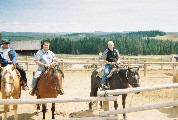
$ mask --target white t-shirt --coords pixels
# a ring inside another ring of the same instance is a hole
[[[0,53],[1,57],[7,60],[7,61],[11,61],[10,60],[8,53],[10,51],[10,47],[6,49],[3,49],[1,45],[0,49]]]

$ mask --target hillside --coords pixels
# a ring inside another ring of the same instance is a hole
[[[170,32],[166,33],[166,35],[162,36],[150,37],[152,38],[160,40],[167,40],[178,41],[178,32]]]

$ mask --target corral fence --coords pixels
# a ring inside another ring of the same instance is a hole
[[[121,66],[130,67],[142,67],[144,70],[144,76],[146,76],[148,67],[149,65],[160,64],[161,66],[161,70],[164,70],[163,66],[167,64],[172,65],[172,68],[173,70],[177,68],[176,67],[178,63],[178,62],[145,62],[147,61],[143,62],[135,63],[130,63],[130,61],[123,61],[123,65],[122,63]],[[67,61],[61,60],[57,62],[61,63],[60,64],[62,70],[64,71],[67,70],[65,71],[72,70],[76,70],[74,69],[65,69],[65,64],[81,64],[88,65],[92,66],[91,65],[95,67],[92,69],[80,69],[82,70],[92,70],[96,68],[98,66],[102,66],[105,64],[101,61],[91,62],[90,61],[86,62],[77,62]],[[18,62],[24,69],[25,67],[28,72],[29,69],[29,65],[37,65],[33,62],[25,61],[18,61]],[[79,69],[75,69],[78,70],[79,70]]]
[[[20,104],[37,104],[54,103],[59,103],[76,102],[92,102],[103,101],[107,102],[111,101],[115,101],[117,100],[117,96],[112,96],[102,97],[103,96],[107,93],[107,95],[117,95],[121,94],[132,93],[148,91],[164,89],[177,88],[178,88],[178,83],[173,83],[175,84],[168,84],[152,86],[135,88],[123,89],[110,90],[104,91],[100,91],[98,92],[98,96],[102,96],[100,97],[84,97],[66,98],[55,98],[37,99],[16,99],[4,100],[0,100],[0,105]],[[152,105],[148,105],[137,107],[132,107],[123,109],[107,111],[100,111],[99,114],[101,117],[105,116],[103,117],[109,118],[108,114],[109,115],[114,115],[124,113],[134,112],[138,111],[149,110],[164,107],[177,106],[178,104],[178,102],[175,98],[174,101],[163,103],[156,104]],[[82,119],[86,119],[88,118],[84,118]],[[177,95],[178,93],[174,94]],[[113,119],[113,116],[112,117]]]

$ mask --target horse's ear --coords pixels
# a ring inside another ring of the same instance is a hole
[[[131,68],[129,66],[128,69],[129,73],[131,70]]]
[[[139,67],[138,66],[137,71],[139,71]]]
[[[11,69],[12,71],[17,68],[16,67],[14,64]]]

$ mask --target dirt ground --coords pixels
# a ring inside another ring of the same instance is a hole
[[[58,96],[58,98],[66,97],[89,97],[90,93],[90,82],[91,72],[93,71],[65,71],[65,78],[63,82],[63,86],[65,93],[63,96]],[[73,118],[92,117],[98,117],[99,115],[99,111],[104,111],[99,107],[99,105],[97,110],[92,110],[94,111],[89,110],[88,106],[88,102],[80,102],[76,103],[57,103],[56,106],[56,113],[55,118],[58,119],[69,119]],[[126,106],[127,108],[130,107],[160,103],[164,102],[173,101],[173,93],[174,89],[169,89],[165,90],[160,90],[147,92],[143,92],[139,94],[128,94]],[[178,120],[178,108],[170,107],[167,107],[163,108],[144,111],[129,113],[127,113],[127,119],[130,120]],[[144,71],[140,70],[140,74],[141,78],[140,80],[141,86],[149,86],[170,83],[172,83],[172,70],[168,70],[163,72],[161,71],[148,71],[147,73],[147,77],[143,77],[143,72]],[[18,116],[19,120],[37,120],[42,119],[42,114],[41,112],[39,116],[36,115],[36,105],[28,104],[21,104],[23,105],[18,105]],[[29,91],[22,91],[22,94],[21,99],[27,99],[25,98],[32,99],[36,97],[34,97],[29,95]],[[27,72],[28,82],[29,87],[31,85],[32,77],[32,72],[33,70]],[[51,119],[51,104],[48,104],[48,109],[49,109],[46,116],[46,119]],[[8,113],[8,120],[13,120],[13,110],[10,110],[12,111]],[[3,107],[1,104],[0,109],[0,119],[2,119],[3,115]],[[113,102],[110,102],[110,110],[114,110],[113,106]],[[119,103],[119,108],[122,108],[122,104],[121,99]],[[122,119],[122,115],[120,115],[118,119]]]

